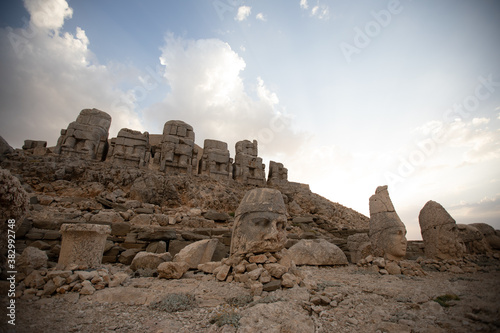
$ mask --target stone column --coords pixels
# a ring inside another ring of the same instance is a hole
[[[86,224],[63,224],[60,229],[62,236],[62,243],[58,263],[58,267],[63,269],[72,264],[88,266],[86,268],[97,268],[101,263],[107,235],[111,233],[111,229],[108,225]]]

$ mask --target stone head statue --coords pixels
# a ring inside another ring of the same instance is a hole
[[[459,235],[456,222],[446,210],[443,206],[436,202],[431,200],[426,203],[419,214],[419,221],[422,237],[424,244],[424,250],[426,257],[436,259],[454,259],[463,257],[465,250],[465,246]]]
[[[400,261],[406,254],[407,243],[406,236],[406,230],[405,226],[397,214],[391,201],[388,193],[387,186],[380,186],[376,189],[376,193],[369,199],[370,217],[370,230],[369,234],[375,256],[384,256],[386,259]]]
[[[286,238],[285,225],[287,220],[286,215],[286,208],[280,191],[274,189],[264,188],[259,188],[248,191],[245,195],[235,213],[235,219],[231,244],[231,255],[237,254],[275,252],[283,249],[287,239]]]

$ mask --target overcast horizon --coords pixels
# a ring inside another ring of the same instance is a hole
[[[269,160],[284,163],[291,181],[309,184],[312,191],[368,216],[368,200],[378,186],[386,185],[397,212],[408,229],[407,239],[421,239],[417,215],[428,200],[438,201],[458,223],[485,222],[500,230],[500,4],[495,0],[392,1],[274,0],[158,1],[117,1],[26,0],[2,3],[0,14],[0,115],[0,134],[12,147],[21,148],[25,139],[43,140],[54,146],[60,133],[84,108],[97,108],[111,115],[110,139],[123,127],[161,135],[165,121],[179,119],[193,126],[197,144],[202,147],[205,138],[227,142],[233,158],[235,142],[242,140],[257,140],[268,173]]]

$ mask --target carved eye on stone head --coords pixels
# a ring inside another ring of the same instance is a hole
[[[270,226],[271,222],[269,219],[261,218],[255,218],[257,219],[253,219],[252,221],[255,226],[262,228],[266,228]]]

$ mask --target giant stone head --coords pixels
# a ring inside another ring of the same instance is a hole
[[[231,245],[231,255],[235,254],[239,255],[251,253],[277,252],[284,248],[286,241],[285,225],[287,220],[286,215],[286,209],[281,192],[275,189],[263,188],[257,188],[247,192],[241,202],[235,214],[235,220]]]

